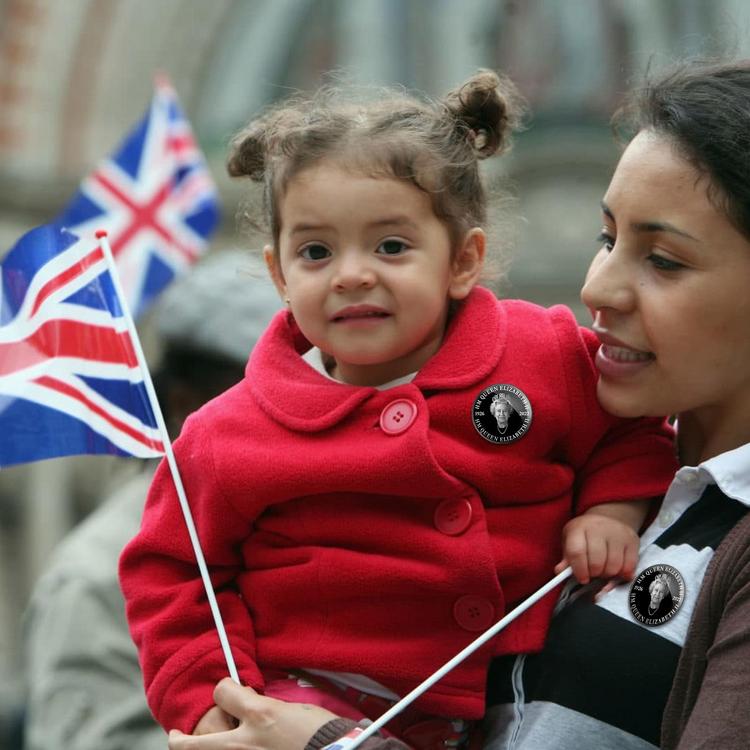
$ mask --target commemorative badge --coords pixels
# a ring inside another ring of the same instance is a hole
[[[512,443],[522,437],[528,430],[532,420],[532,409],[528,397],[518,388],[509,384],[495,384],[485,389],[479,394],[474,403],[472,413],[473,424],[480,435],[487,441],[498,444]]]
[[[629,607],[634,618],[639,622],[648,626],[658,626],[664,624],[674,616],[683,604],[685,593],[685,586],[683,578],[678,570],[669,565],[659,564],[647,568],[638,575],[631,586],[629,596]]]

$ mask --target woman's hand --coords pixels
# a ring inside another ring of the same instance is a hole
[[[250,688],[239,685],[229,678],[224,678],[217,686],[214,692],[215,706],[206,713],[199,722],[194,735],[186,735],[174,729],[169,734],[168,750],[239,750],[244,747],[250,750],[302,750],[319,728],[337,716],[326,709],[308,704],[288,703],[260,695]]]
[[[199,721],[194,730],[194,735],[203,735],[231,730],[237,727],[237,721],[230,715],[217,705],[211,708]]]

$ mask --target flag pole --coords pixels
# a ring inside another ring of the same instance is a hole
[[[572,567],[567,567],[478,637],[424,681],[396,703],[391,708],[370,724],[354,738],[346,742],[345,750],[354,750],[369,737],[380,729],[456,666],[515,619],[564,581],[572,574]]]
[[[97,230],[96,235],[106,260],[117,296],[119,300],[138,362],[143,374],[144,385],[163,441],[165,454],[172,476],[193,549],[230,676],[236,683],[240,684],[240,680],[218,604],[193,519],[162,413],[136,329],[121,285],[105,230]]]

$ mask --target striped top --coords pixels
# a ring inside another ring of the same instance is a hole
[[[651,750],[658,748],[662,716],[691,616],[708,563],[726,534],[745,514],[750,506],[750,443],[693,467],[683,467],[677,472],[656,518],[643,535],[635,582],[621,584],[594,603],[590,587],[570,587],[562,596],[543,653],[497,659],[489,674],[486,746],[492,750],[609,750]],[[647,589],[661,571],[671,572],[670,590],[658,607]]]

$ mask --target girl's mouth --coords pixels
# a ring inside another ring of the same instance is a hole
[[[382,319],[391,316],[386,310],[372,306],[366,305],[348,306],[337,312],[331,317],[331,321],[335,323],[342,322],[375,320]]]

